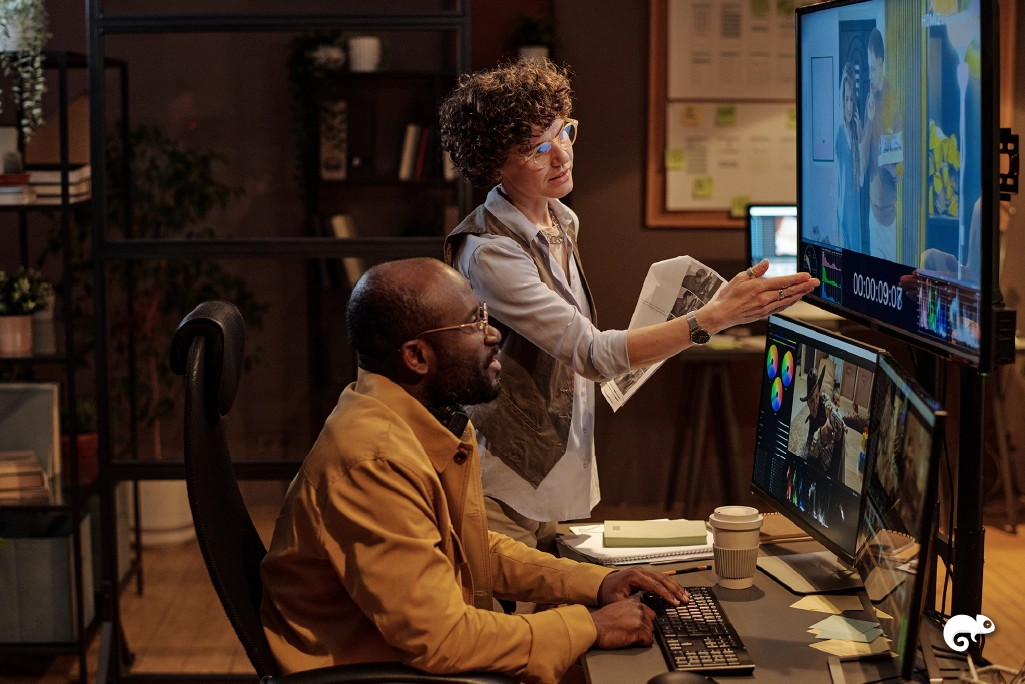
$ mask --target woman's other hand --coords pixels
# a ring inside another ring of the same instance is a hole
[[[779,313],[795,303],[820,285],[820,281],[804,271],[793,275],[764,278],[769,265],[766,259],[749,270],[739,273],[723,287],[718,298],[697,312],[697,323],[711,334],[736,325],[741,325],[765,318],[773,313]]]

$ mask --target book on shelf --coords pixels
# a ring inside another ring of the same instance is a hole
[[[424,127],[421,131],[417,151],[412,180],[419,181],[423,179],[425,163],[430,139],[430,127]]]
[[[557,543],[568,552],[567,556],[602,565],[622,565],[642,563],[694,560],[712,558],[712,533],[706,530],[705,538],[702,544],[658,547],[606,547],[603,542],[605,524],[600,524],[574,526],[570,528],[571,534],[557,536]]]
[[[30,180],[29,174],[25,173],[0,173],[0,188],[22,187],[29,184]]]
[[[36,196],[32,201],[32,203],[42,205],[57,205],[61,204],[61,198],[58,194],[57,196]],[[73,195],[69,197],[69,203],[72,204],[89,200],[91,197],[91,193],[87,193],[80,195]]]
[[[50,491],[48,487],[44,486],[38,486],[12,490],[0,490],[0,505],[24,505],[47,504],[50,502]]]
[[[34,185],[47,184],[61,184],[61,170],[59,165],[49,164],[39,164],[37,165],[27,165],[25,171],[29,177],[29,183]],[[71,165],[68,175],[68,183],[73,184],[80,183],[85,180],[91,178],[91,168],[90,164]]]
[[[60,197],[62,192],[62,186],[60,182],[55,183],[32,183],[31,187],[36,192],[37,196],[53,196]],[[74,183],[69,183],[68,190],[69,196],[74,197],[89,194],[91,191],[91,178],[86,178]]]
[[[397,178],[401,181],[408,181],[412,180],[418,147],[422,130],[420,125],[413,123],[409,123],[406,128],[402,146]]]
[[[22,186],[18,192],[6,192],[0,193],[0,205],[26,205],[36,203],[37,197],[34,190],[29,186]]]
[[[343,181],[347,179],[348,171],[348,109],[346,100],[322,103],[320,110],[319,138],[320,176],[322,180],[333,181]]]
[[[330,223],[333,235],[337,238],[344,239],[351,239],[357,236],[355,224],[352,216],[345,214],[331,216]],[[357,257],[346,257],[341,260],[343,264],[350,289],[354,286],[365,270],[365,265],[362,259]]]
[[[50,491],[47,485],[47,478],[33,450],[20,450],[0,452],[0,505],[8,505],[48,503],[50,498]]]

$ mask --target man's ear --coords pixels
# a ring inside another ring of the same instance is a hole
[[[429,369],[434,360],[433,353],[433,349],[421,339],[413,339],[405,342],[400,348],[400,366],[404,369],[409,371],[421,377],[427,375]]]

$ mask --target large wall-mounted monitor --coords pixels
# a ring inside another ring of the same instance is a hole
[[[809,301],[947,357],[988,369],[992,354],[992,304],[999,299],[995,226],[998,204],[997,2],[974,0],[838,0],[798,9],[798,173],[799,267],[822,281]]]
[[[933,536],[940,438],[945,413],[886,353],[880,355],[872,406],[877,422],[871,441],[856,566],[869,598],[878,610],[881,625],[891,640],[891,649],[898,655],[902,679],[910,682],[914,668],[920,618],[925,606],[930,566],[930,549]]]
[[[861,510],[861,497],[868,447],[873,386],[879,350],[783,316],[770,316],[768,325],[752,482],[755,489],[767,496],[775,507],[849,565],[854,561]]]

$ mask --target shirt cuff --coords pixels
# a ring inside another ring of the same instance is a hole
[[[573,603],[594,606],[598,605],[598,591],[603,580],[617,569],[597,565],[590,563],[579,563],[572,571],[567,583],[567,588],[570,594],[566,601]]]
[[[559,681],[569,667],[581,657],[593,644],[596,638],[596,630],[589,612],[583,605],[562,606],[523,617],[531,627],[531,647],[526,668],[521,676],[523,682],[553,684]]]

